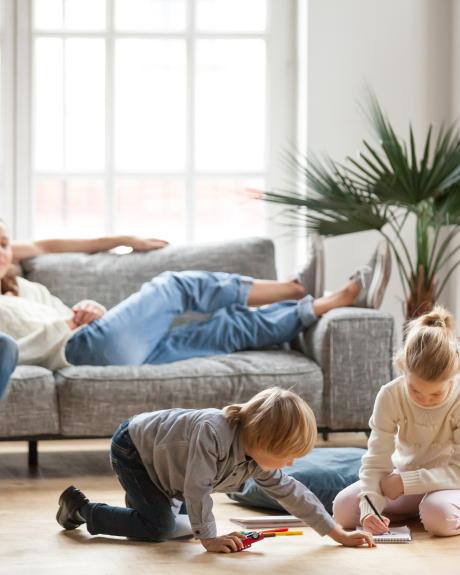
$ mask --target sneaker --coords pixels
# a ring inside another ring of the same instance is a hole
[[[84,505],[89,502],[88,498],[78,489],[74,486],[69,487],[63,491],[59,498],[59,508],[56,517],[57,522],[66,530],[71,530],[76,528],[86,522],[81,520],[77,514],[78,510]]]
[[[324,251],[323,242],[321,236],[317,234],[309,235],[309,247],[308,251],[307,262],[304,267],[300,270],[295,279],[298,283],[302,285],[306,291],[306,293],[311,295],[315,298],[322,297],[324,290]]]
[[[390,246],[386,240],[379,241],[379,243],[371,259],[368,264],[358,269],[349,279],[357,282],[361,284],[361,290],[354,302],[352,306],[378,309],[382,302],[387,284],[389,280],[391,271],[391,257]]]

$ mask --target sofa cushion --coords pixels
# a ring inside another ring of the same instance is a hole
[[[309,454],[296,460],[293,466],[284,468],[285,472],[293,477],[310,489],[324,505],[328,512],[332,514],[332,503],[337,494],[346,487],[359,479],[358,475],[361,464],[361,459],[366,450],[358,448],[316,448]],[[266,494],[253,480],[249,480],[244,485],[241,491],[229,493],[228,496],[235,501],[253,507],[262,507],[268,509],[280,510],[284,511],[283,507],[275,500]]]
[[[26,278],[43,284],[67,305],[71,306],[83,299],[93,299],[110,308],[140,288],[142,284],[165,271],[202,270],[232,272],[259,278],[276,279],[273,242],[263,238],[248,238],[238,240],[181,246],[171,246],[155,251],[122,255],[105,252],[90,255],[81,253],[50,254],[26,260],[23,264]]]
[[[55,382],[53,374],[45,368],[32,366],[19,366],[14,371],[4,399],[0,403],[0,437],[26,437],[42,435],[52,435],[60,433]]]
[[[270,386],[278,386],[293,389],[306,399],[317,415],[318,423],[322,422],[322,404],[323,378],[319,366],[299,353],[277,350],[237,352],[232,354],[192,359],[161,365],[125,366],[111,366],[103,367],[85,366],[71,367],[60,370],[56,375],[62,435],[93,436],[110,436],[123,419],[138,413],[176,407],[191,408],[222,407],[230,403],[247,401],[254,394]]]

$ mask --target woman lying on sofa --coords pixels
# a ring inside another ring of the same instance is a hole
[[[165,272],[147,282],[136,292],[108,311],[99,303],[88,299],[77,303],[70,309],[42,285],[11,274],[11,265],[26,258],[52,252],[81,251],[91,253],[110,249],[121,244],[128,245],[137,250],[149,250],[164,247],[168,242],[130,237],[103,238],[95,240],[48,240],[27,244],[11,244],[5,224],[0,221],[0,398],[4,393],[12,372],[17,364],[39,365],[54,370],[73,365],[134,365],[167,363],[193,357],[217,355],[289,342],[329,310],[344,306],[379,307],[388,281],[390,260],[387,244],[379,244],[369,264],[359,269],[341,289],[325,297],[316,292],[315,272],[318,261],[314,242],[308,263],[295,280],[285,282],[258,280],[241,275],[199,271]],[[172,327],[173,319],[187,311],[212,313],[210,320]]]

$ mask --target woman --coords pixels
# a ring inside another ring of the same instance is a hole
[[[340,290],[329,296],[313,299],[299,279],[286,282],[259,280],[234,274],[195,271],[185,272],[166,272],[145,283],[140,290],[108,311],[100,304],[91,300],[80,301],[70,309],[40,284],[17,277],[15,289],[3,288],[0,300],[0,330],[16,341],[19,364],[39,365],[55,370],[71,365],[133,365],[166,363],[194,357],[230,353],[238,350],[258,348],[291,341],[297,334],[311,325],[324,313],[338,307],[353,305],[379,307],[388,280],[389,254],[387,245],[380,245],[369,264],[360,270]],[[53,240],[18,246],[13,251],[5,225],[0,223],[0,281],[5,282],[13,261],[51,251],[83,250],[88,252],[114,247],[119,238],[104,238],[100,240]],[[213,314],[210,320],[171,328],[173,320],[186,311],[195,311]],[[153,249],[164,246],[166,242],[129,238],[130,245],[138,249]],[[7,383],[4,379],[0,386],[4,390]],[[308,273],[301,276],[307,281]],[[124,237],[122,243],[128,243]]]

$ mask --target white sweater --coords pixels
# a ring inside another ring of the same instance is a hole
[[[386,501],[380,488],[380,480],[395,470],[399,472],[403,482],[405,495],[416,494],[448,489],[460,489],[460,382],[454,378],[449,394],[440,405],[429,407],[423,407],[414,402],[409,395],[404,375],[381,387],[376,399],[372,416],[369,423],[372,431],[369,440],[367,454],[363,456],[360,477],[362,488],[360,504],[361,520],[367,515],[374,513],[363,496],[368,495],[379,512],[383,511]]]
[[[73,317],[73,311],[56,297],[52,295],[46,287],[38,283],[29,281],[21,277],[17,277],[19,296],[0,295],[0,330],[16,340],[19,350],[18,364],[40,365],[51,370],[56,370],[70,365],[65,356],[65,346],[70,336],[74,333],[65,321]]]

